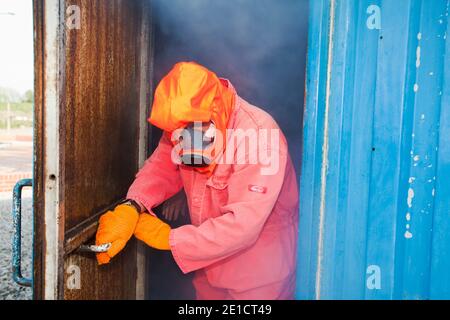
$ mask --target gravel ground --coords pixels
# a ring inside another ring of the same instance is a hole
[[[32,299],[32,292],[31,288],[20,287],[12,280],[11,263],[12,220],[11,213],[12,200],[8,199],[0,198],[0,300]],[[31,198],[23,198],[22,215],[22,272],[25,277],[30,277],[31,273],[32,237],[32,231]]]

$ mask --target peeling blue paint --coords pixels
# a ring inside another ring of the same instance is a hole
[[[450,104],[450,42],[446,36],[450,29],[448,21],[449,0],[411,0],[399,1],[377,0],[311,1],[306,102],[304,122],[304,145],[301,182],[297,299],[450,299]],[[380,6],[382,23],[380,30],[366,28],[367,8],[372,5]],[[381,285],[367,287],[367,268],[374,265],[380,267]],[[323,159],[323,127],[327,125],[327,171],[325,180],[320,176]],[[330,81],[329,114],[325,118],[326,82]],[[321,205],[325,207],[323,217],[323,228],[319,228],[319,211]],[[319,244],[322,248],[320,269],[317,262]],[[335,16],[330,18],[331,2],[334,6]],[[334,31],[329,42],[330,29]],[[333,44],[330,56],[329,43]]]

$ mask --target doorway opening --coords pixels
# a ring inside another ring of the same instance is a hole
[[[241,97],[268,112],[277,122],[287,138],[290,152],[298,177],[300,173],[302,142],[303,116],[308,25],[308,0],[288,0],[284,1],[262,0],[257,2],[241,0],[231,1],[222,0],[214,1],[157,0],[152,2],[152,18],[154,26],[154,42],[153,83],[157,84],[176,62],[183,61],[195,61],[214,71],[219,76],[229,79]],[[170,253],[148,249],[146,297],[150,299],[193,299],[195,295],[191,282],[192,274],[183,275],[174,261]],[[189,223],[189,216],[183,190],[157,209],[159,216],[175,227]],[[150,136],[151,150],[155,149],[162,133],[156,128],[152,127]]]
[[[107,266],[98,267],[93,249],[87,254],[79,249],[93,243],[100,216],[123,200],[139,169],[158,143],[161,133],[155,128],[148,128],[146,120],[154,85],[179,61],[196,61],[231,81],[241,97],[271,114],[286,135],[298,176],[301,165],[302,133],[308,17],[308,0],[259,1],[237,0],[205,0],[75,1],[41,0],[34,2],[36,69],[35,129],[34,206],[35,221],[34,238],[34,293],[36,298],[55,299],[188,299],[193,298],[192,274],[183,275],[168,252],[156,252],[133,239]],[[173,198],[154,210],[174,227],[190,222],[182,192],[178,198]],[[72,29],[67,27],[66,19],[78,13],[81,21]],[[72,276],[73,270],[80,270],[81,277]]]

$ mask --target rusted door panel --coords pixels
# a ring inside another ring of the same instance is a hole
[[[139,75],[139,52],[140,10],[139,1],[110,1],[74,0],[66,2],[66,6],[75,4],[81,8],[82,17],[80,30],[67,30],[66,35],[65,87],[65,107],[62,116],[63,125],[62,136],[62,157],[63,168],[65,229],[69,230],[117,200],[123,197],[132,181],[138,165]]]
[[[136,289],[135,285],[136,281],[136,245],[133,240],[133,244],[129,243],[126,250],[113,260],[111,264],[99,268],[94,262],[91,256],[78,254],[70,254],[64,261],[64,295],[64,299],[69,300],[89,300],[106,299],[110,300],[125,299],[136,299]],[[78,285],[70,279],[74,274],[73,266],[78,266],[81,273],[80,282],[79,284],[81,289],[77,289],[71,285]]]
[[[43,177],[44,173],[43,162],[44,153],[43,142],[43,129],[44,123],[43,119],[44,97],[44,44],[44,14],[43,1],[33,0],[33,15],[34,19],[33,24],[35,40],[34,41],[34,123],[33,133],[34,139],[34,158],[33,169],[34,173],[33,194],[34,201],[33,205],[34,221],[34,235],[33,254],[34,258],[33,269],[33,297],[37,299],[42,299],[44,295],[44,249],[45,244],[44,231],[44,205],[43,201],[44,193],[43,186],[44,188]]]
[[[150,14],[147,1],[131,0],[59,0],[60,14],[60,41],[54,45],[59,47],[59,70],[57,90],[59,101],[58,145],[59,169],[55,177],[59,186],[57,211],[59,218],[59,250],[57,298],[70,299],[136,299],[136,284],[137,272],[136,259],[137,245],[132,239],[125,250],[106,267],[98,267],[94,255],[80,255],[75,249],[84,242],[91,241],[96,229],[98,216],[123,198],[139,167],[142,142],[140,126],[142,119],[142,77],[141,67],[143,50],[149,49],[141,46],[142,30],[150,30],[142,27],[142,21],[150,22],[149,18],[143,19],[143,15]],[[45,93],[46,69],[42,67],[47,58],[45,48],[46,43],[45,22],[49,19],[44,17],[46,1],[35,0],[36,51],[37,99],[36,128],[36,149],[37,162],[35,175],[37,187],[35,192],[36,234],[35,298],[43,298],[45,290],[45,264],[47,243],[45,237],[45,211],[51,204],[44,203],[45,179],[48,174],[44,164],[48,149],[45,145],[46,137]],[[80,29],[70,29],[65,26],[66,8],[76,5],[81,15]],[[73,266],[80,269],[81,288],[67,287],[67,280],[73,270]]]

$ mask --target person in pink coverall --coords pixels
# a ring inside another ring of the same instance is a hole
[[[153,215],[152,210],[184,188],[187,197],[191,223],[171,230],[168,234],[168,245],[177,264],[183,273],[195,272],[194,285],[198,299],[293,299],[295,288],[296,260],[298,229],[298,190],[295,171],[289,154],[286,140],[274,119],[269,114],[239,97],[231,83],[225,79],[220,79],[221,89],[232,97],[232,104],[226,126],[229,131],[259,132],[263,130],[278,132],[278,139],[266,139],[262,147],[267,154],[276,155],[276,170],[267,170],[267,163],[249,163],[245,161],[217,161],[212,172],[208,174],[188,165],[174,163],[172,156],[174,145],[167,133],[163,134],[158,146],[137,175],[127,194],[127,199],[133,200]],[[242,143],[232,144],[227,135],[226,152],[235,156]],[[259,152],[253,147],[247,146],[241,157],[248,157],[251,152]]]

